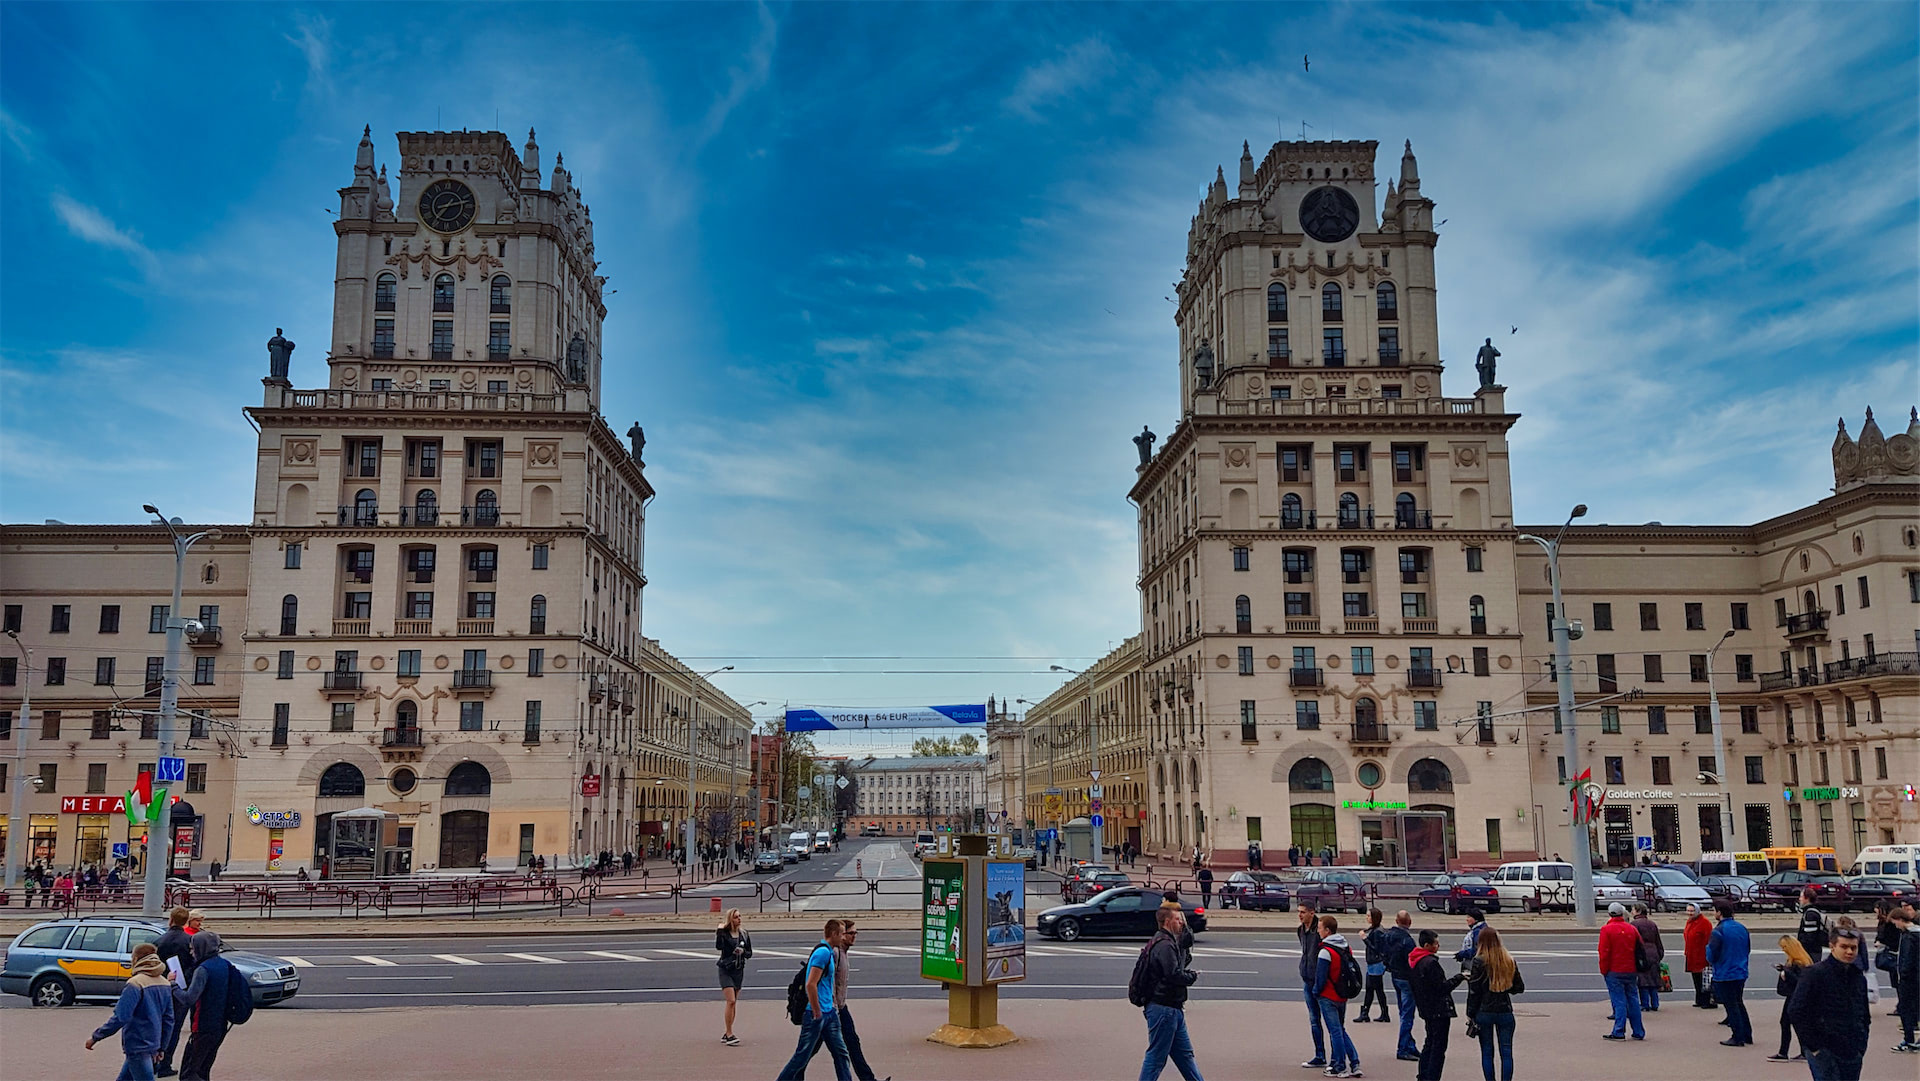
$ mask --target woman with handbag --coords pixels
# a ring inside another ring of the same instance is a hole
[[[1658,1012],[1660,1004],[1661,969],[1665,954],[1664,945],[1658,925],[1652,920],[1648,906],[1644,903],[1634,903],[1631,924],[1641,939],[1637,958],[1636,982],[1641,1009],[1645,1012]]]
[[[1784,999],[1790,1001],[1801,977],[1812,962],[1809,954],[1794,936],[1781,936],[1779,943],[1786,956],[1786,961],[1775,966],[1778,976],[1775,992]],[[1784,1007],[1780,1022],[1780,1047],[1777,1053],[1767,1057],[1772,1062],[1805,1061],[1804,1047],[1801,1054],[1788,1057],[1794,1035]]]
[[[725,922],[716,930],[716,948],[719,954],[717,964],[719,979],[725,1002],[725,1030],[720,1042],[728,1046],[737,1046],[741,1043],[733,1031],[739,992],[742,988],[746,963],[754,955],[750,937],[743,929],[741,911],[734,907],[725,913]]]
[[[1476,953],[1467,974],[1468,997],[1466,1007],[1470,1035],[1479,1038],[1484,1081],[1495,1081],[1494,1065],[1497,1044],[1500,1061],[1500,1081],[1512,1081],[1514,1071],[1513,1044],[1515,1025],[1511,996],[1525,992],[1524,981],[1511,954],[1504,949],[1497,930],[1489,928],[1481,933]]]

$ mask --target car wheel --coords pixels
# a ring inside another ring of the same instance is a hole
[[[1074,941],[1080,937],[1081,929],[1079,921],[1071,918],[1060,920],[1056,931],[1058,938],[1064,941]]]
[[[1431,911],[1431,907],[1428,901],[1424,898],[1417,898],[1416,903],[1417,909],[1423,912],[1427,912]]]
[[[29,996],[31,1003],[37,1007],[60,1007],[71,1005],[74,1000],[74,988],[64,977],[49,975],[35,980],[31,986]]]

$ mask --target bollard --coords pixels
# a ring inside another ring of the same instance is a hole
[[[714,913],[718,913],[722,911],[722,900],[719,896],[710,897],[710,912]]]

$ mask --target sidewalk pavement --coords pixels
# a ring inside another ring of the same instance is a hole
[[[722,1006],[717,995],[712,1003],[649,1003],[637,1005],[506,1006],[355,1010],[263,1009],[229,1035],[219,1055],[216,1075],[270,1081],[343,1081],[402,1077],[415,1081],[540,1077],[558,1079],[763,1079],[774,1078],[794,1048],[798,1030],[785,1019],[783,1002],[743,1000],[735,1027],[743,1046],[721,1046]],[[945,1021],[945,1004],[937,1000],[862,999],[856,986],[850,1000],[867,1057],[880,1074],[918,1081],[977,1081],[982,1078],[1069,1080],[1136,1077],[1145,1043],[1144,1022],[1116,987],[1113,998],[1088,1001],[1003,997],[1000,1018],[1021,1040],[998,1050],[961,1050],[928,1043],[925,1037]],[[1719,1013],[1690,1009],[1683,998],[1649,1018],[1646,1042],[1604,1042],[1606,1003],[1529,1002],[1517,1001],[1515,1051],[1518,1074],[1567,1081],[1717,1081],[1721,1079],[1807,1081],[1805,1063],[1766,1063],[1777,1036],[1778,999],[1752,1002],[1757,1043],[1745,1048],[1720,1047]],[[1301,1003],[1194,1000],[1186,1012],[1200,1068],[1211,1081],[1320,1076],[1298,1067],[1312,1052]],[[109,1077],[119,1068],[118,1036],[87,1053],[82,1043],[108,1012],[96,1007],[0,1011],[7,1081]],[[1349,1025],[1368,1078],[1413,1079],[1416,1064],[1395,1060],[1392,1049],[1398,1024]],[[1887,1050],[1897,1039],[1896,1024],[1877,1007],[1864,1079],[1911,1081],[1916,1059]],[[1462,1080],[1479,1075],[1479,1046],[1462,1035],[1464,1019],[1456,1019],[1445,1076]],[[816,1079],[833,1076],[825,1050],[809,1067]]]

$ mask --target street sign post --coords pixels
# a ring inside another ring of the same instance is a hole
[[[1091,815],[1090,824],[1096,827],[1104,826],[1104,816],[1100,814],[1096,813]]]

